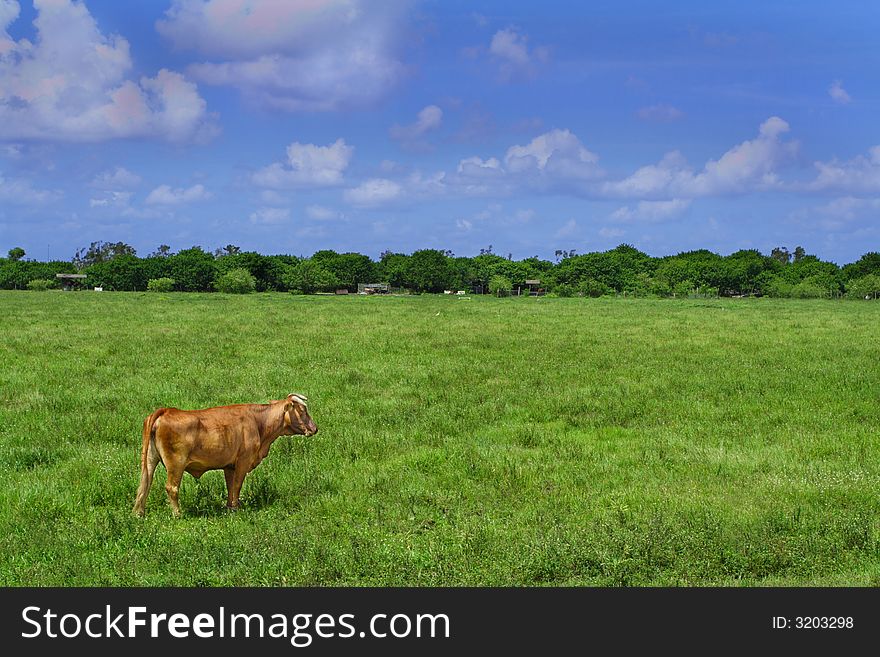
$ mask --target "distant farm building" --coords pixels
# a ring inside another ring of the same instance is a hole
[[[524,281],[526,286],[528,295],[533,296],[539,296],[544,294],[544,289],[541,285],[540,279],[529,279]]]
[[[390,292],[390,288],[388,284],[380,283],[368,283],[370,284],[358,283],[358,294],[387,294]]]
[[[84,285],[85,280],[87,276],[84,274],[72,274],[60,273],[55,275],[59,281],[64,291],[71,291],[81,289]]]

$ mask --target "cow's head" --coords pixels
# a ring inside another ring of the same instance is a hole
[[[295,393],[291,393],[285,400],[284,411],[284,421],[283,426],[285,435],[300,435],[311,436],[317,433],[318,429],[308,412],[307,403],[307,398],[303,395]]]

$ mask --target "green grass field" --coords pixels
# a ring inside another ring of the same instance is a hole
[[[864,302],[738,300],[516,299],[427,297],[300,297],[285,295],[0,292],[0,585],[880,585],[880,304]],[[180,492],[184,518],[173,520],[164,492],[165,470],[159,466],[144,520],[129,515],[138,483],[142,420],[158,406],[193,408],[276,399],[294,391],[307,394],[320,433],[312,438],[282,437],[243,485],[243,512],[226,513],[223,474],[209,471],[199,482],[186,475]]]

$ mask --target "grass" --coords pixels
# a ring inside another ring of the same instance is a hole
[[[762,300],[499,299],[433,297],[297,297],[285,294],[0,293],[0,585],[503,585],[768,585],[880,585],[880,346],[877,336],[880,303]],[[157,471],[144,520],[129,516],[138,482],[142,419],[157,406],[192,408],[275,399],[295,391],[307,394],[320,433],[313,438],[282,437],[244,484],[242,513],[226,513],[222,472],[182,481],[182,520],[173,521],[164,493],[164,468]]]

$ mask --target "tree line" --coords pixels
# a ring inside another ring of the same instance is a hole
[[[0,289],[43,289],[57,286],[56,273],[85,273],[85,284],[111,290],[141,291],[145,290],[209,292],[287,291],[304,294],[345,289],[354,293],[360,283],[383,283],[415,293],[463,290],[473,293],[509,294],[525,287],[527,280],[538,280],[544,292],[560,296],[595,296],[612,295],[671,297],[704,296],[759,296],[809,298],[880,298],[880,253],[871,252],[844,266],[825,261],[797,246],[793,252],[779,246],[766,255],[757,250],[741,250],[724,256],[704,249],[655,258],[625,243],[609,251],[581,254],[566,250],[556,251],[556,262],[533,257],[517,260],[494,253],[491,246],[472,257],[460,257],[449,251],[422,249],[409,254],[384,251],[376,261],[363,254],[320,250],[308,257],[249,253],[232,244],[211,252],[197,246],[174,253],[166,244],[144,257],[138,257],[134,248],[124,243],[95,242],[77,251],[70,261],[41,262],[26,259],[24,250],[16,246],[0,262]]]

